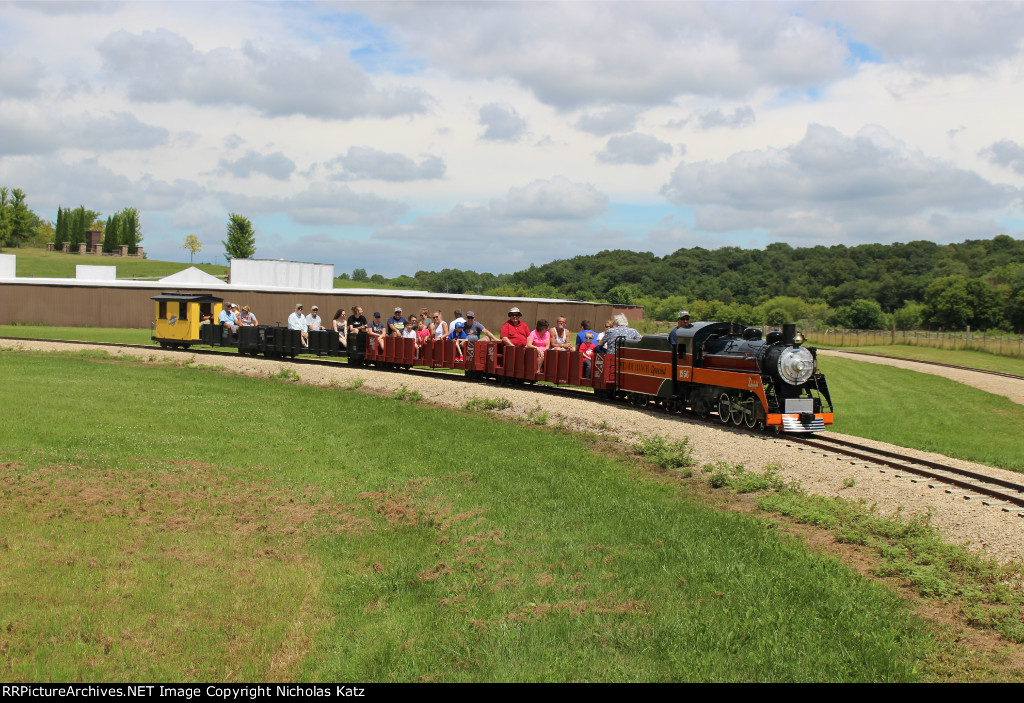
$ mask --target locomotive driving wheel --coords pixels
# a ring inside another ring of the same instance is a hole
[[[733,404],[728,392],[724,392],[719,396],[718,403],[719,420],[724,424],[729,424]]]
[[[745,414],[745,402],[741,394],[737,393],[732,398],[730,417],[733,424],[738,427],[743,425]]]

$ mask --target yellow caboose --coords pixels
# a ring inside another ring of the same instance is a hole
[[[222,309],[223,299],[205,294],[191,294],[166,292],[151,298],[156,304],[156,313],[152,339],[165,348],[188,348],[193,344],[200,343],[201,325],[218,325],[217,320]]]

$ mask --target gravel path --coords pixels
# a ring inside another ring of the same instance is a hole
[[[892,366],[940,376],[995,394],[1002,395],[1019,404],[1024,405],[1024,381],[980,372],[957,369],[910,361],[858,354],[852,354],[841,351],[819,349],[817,354],[839,357],[856,361]]]
[[[361,391],[389,395],[403,385],[417,389],[427,401],[444,406],[461,406],[472,397],[508,399],[513,405],[497,415],[522,416],[538,408],[550,414],[550,423],[562,422],[570,428],[617,435],[630,442],[639,436],[663,435],[674,441],[689,436],[696,457],[701,463],[725,461],[759,470],[769,464],[779,464],[785,477],[799,480],[805,489],[820,494],[876,503],[881,514],[889,514],[902,507],[906,514],[933,509],[933,524],[945,531],[952,541],[980,548],[1002,561],[1024,559],[1024,519],[1016,514],[954,496],[919,483],[842,459],[795,446],[784,439],[746,434],[684,416],[669,417],[659,411],[647,411],[497,385],[358,368],[296,364],[242,356],[206,357],[196,354],[195,361],[249,375],[269,375],[289,366],[299,375],[302,383],[345,386],[362,378]],[[137,357],[151,361],[188,359],[188,353],[155,350],[111,349],[112,355]],[[953,463],[979,472],[1021,481],[1022,475],[927,453],[893,448],[920,456]],[[45,351],[75,349],[77,345],[5,340],[1,344],[8,348]],[[884,443],[850,438],[880,447],[893,447]],[[853,479],[853,487],[843,488],[846,479]],[[81,345],[84,350],[97,347]]]

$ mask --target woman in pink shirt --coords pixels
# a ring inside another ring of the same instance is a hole
[[[535,348],[538,350],[537,359],[537,374],[542,371],[546,351],[550,345],[550,333],[548,324],[545,319],[539,319],[536,324],[536,328],[528,335],[526,347],[531,348]]]

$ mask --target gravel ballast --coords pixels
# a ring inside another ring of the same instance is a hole
[[[245,356],[209,356],[164,350],[103,347],[115,356],[131,356],[146,361],[181,361],[194,356],[197,363],[220,366],[232,372],[261,377],[278,373],[284,367],[292,368],[304,384],[346,386],[362,378],[361,392],[391,394],[404,385],[421,393],[424,400],[441,406],[460,407],[472,397],[506,399],[513,405],[496,416],[523,417],[538,409],[549,414],[549,423],[560,423],[572,429],[619,436],[625,441],[634,441],[641,436],[663,435],[672,440],[689,439],[700,464],[721,461],[744,464],[750,470],[760,470],[768,464],[779,465],[784,478],[798,480],[809,492],[875,504],[883,516],[902,508],[905,515],[932,509],[932,524],[945,532],[950,540],[983,550],[1003,562],[1024,558],[1024,519],[1018,515],[1024,508],[1005,512],[998,507],[984,505],[910,479],[839,456],[801,448],[784,438],[747,434],[686,416],[669,416],[658,410],[645,410],[487,383],[437,376],[349,367],[343,363],[328,366],[285,362]],[[1024,478],[1020,474],[850,436],[849,440],[899,451],[1019,482]],[[4,339],[4,348],[42,351],[94,349],[98,346]]]

